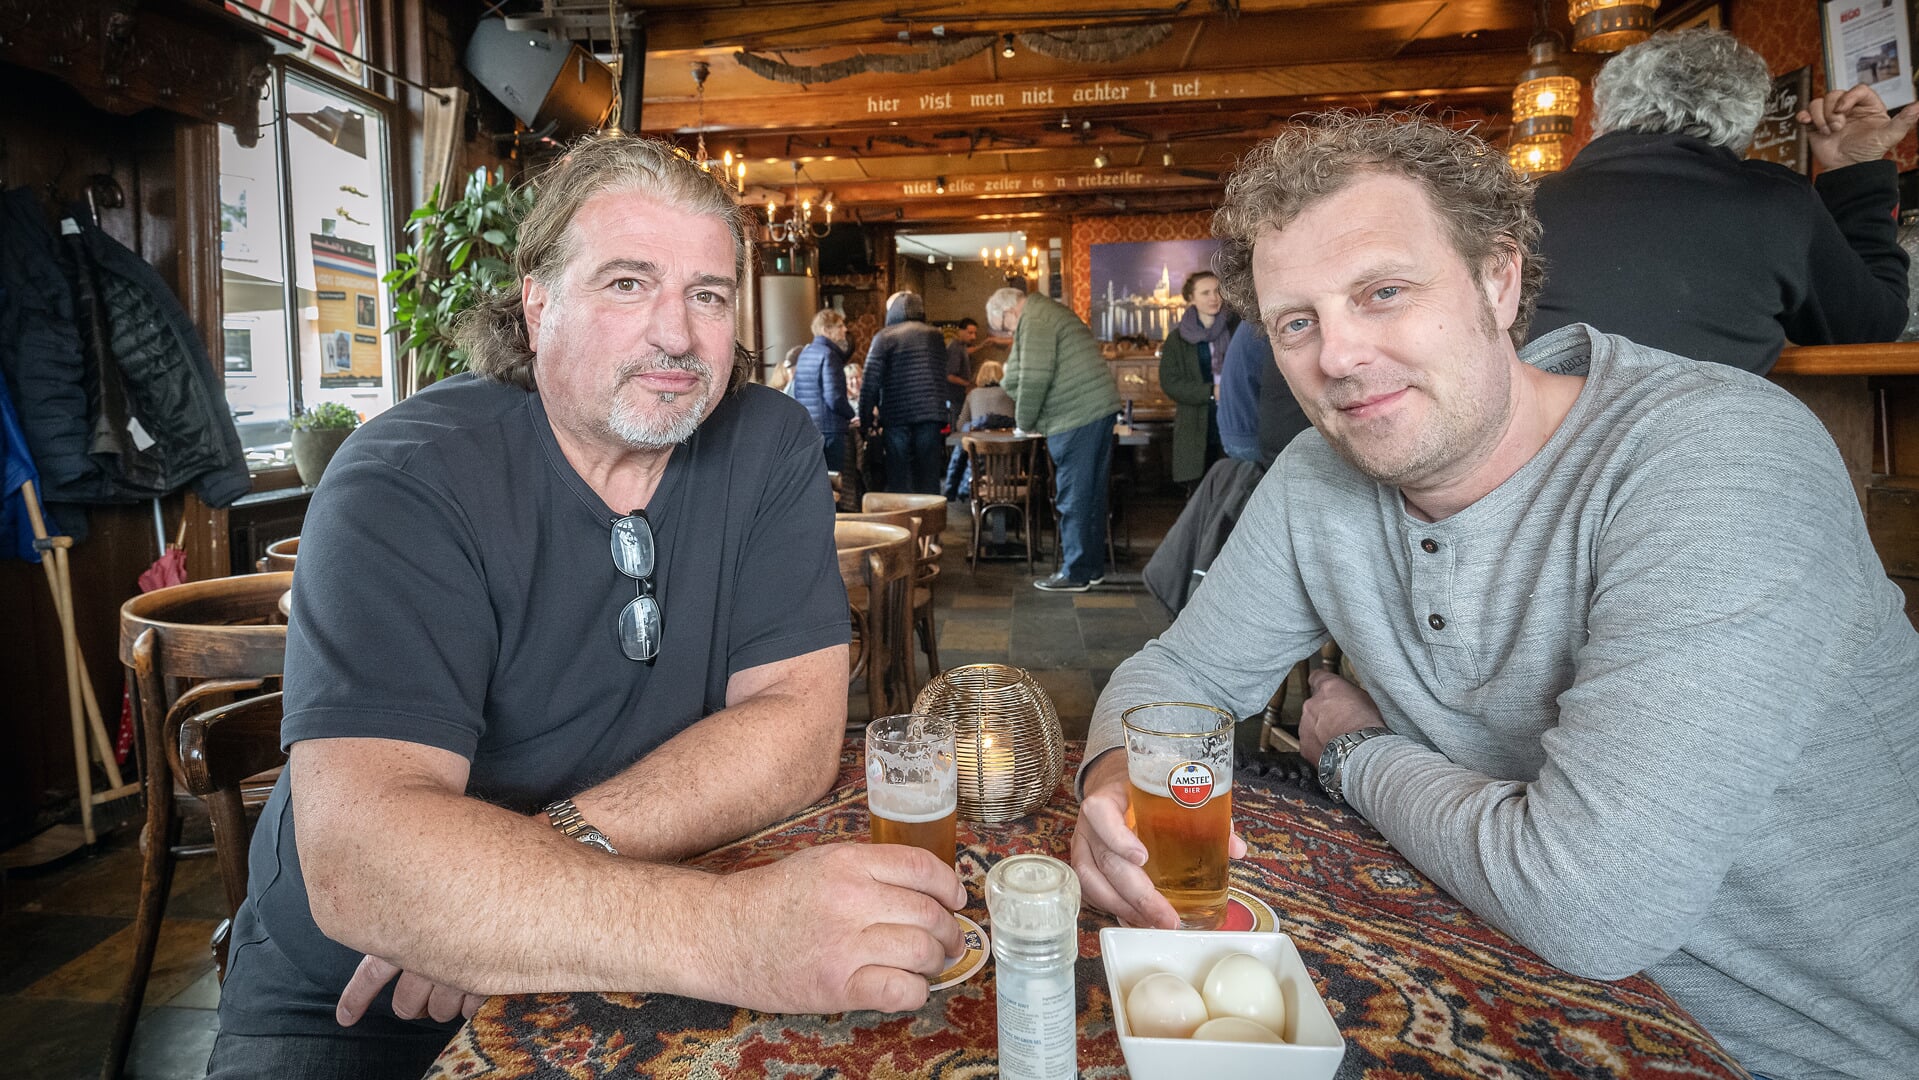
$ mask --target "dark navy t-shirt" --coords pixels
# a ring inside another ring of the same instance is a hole
[[[332,463],[305,520],[288,637],[283,743],[327,737],[377,737],[421,743],[458,753],[471,762],[468,794],[526,814],[607,779],[723,705],[733,673],[849,641],[848,607],[834,552],[832,499],[815,426],[795,400],[754,384],[726,397],[688,442],[676,448],[646,512],[657,540],[655,586],[663,614],[660,651],[652,666],[629,660],[621,651],[616,619],[637,588],[611,561],[611,522],[634,507],[608,507],[571,468],[553,435],[538,394],[463,375],[418,393],[352,435]],[[237,916],[221,1010],[222,1028],[238,1034],[345,1033],[333,1020],[334,1005],[361,955],[322,936],[310,915],[284,776],[266,805],[250,850],[249,897]],[[440,1025],[396,1020],[387,993],[350,1033],[371,1036]]]

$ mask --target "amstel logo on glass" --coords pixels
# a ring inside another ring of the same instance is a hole
[[[1215,777],[1210,765],[1196,761],[1187,761],[1179,764],[1168,774],[1167,784],[1169,793],[1174,801],[1185,807],[1196,808],[1203,806],[1212,796],[1215,786]]]

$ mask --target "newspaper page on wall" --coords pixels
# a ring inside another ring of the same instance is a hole
[[[1907,0],[1824,0],[1821,10],[1829,89],[1845,89],[1863,83],[1871,86],[1892,111],[1919,100],[1913,85],[1912,41]]]

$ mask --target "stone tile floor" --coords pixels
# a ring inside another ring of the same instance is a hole
[[[0,883],[0,1074],[57,1080],[98,1076],[131,948],[132,918],[140,877],[135,810],[92,853],[45,871],[12,873]],[[1167,613],[1140,586],[1139,570],[1178,512],[1177,499],[1134,501],[1119,560],[1102,585],[1084,594],[1039,592],[1030,583],[1054,570],[1047,546],[1029,574],[1023,557],[966,565],[971,519],[963,503],[951,506],[936,618],[942,667],[981,662],[1011,663],[1028,669],[1052,697],[1069,739],[1083,738],[1092,708],[1112,669],[1168,624]],[[225,904],[214,861],[200,857],[179,862],[127,1075],[152,1080],[201,1079],[215,1032],[219,988],[207,942]],[[862,687],[849,700],[849,722],[865,720],[866,702]]]

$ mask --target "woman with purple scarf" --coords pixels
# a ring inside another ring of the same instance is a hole
[[[1197,481],[1222,454],[1215,402],[1228,342],[1240,321],[1237,315],[1225,307],[1216,275],[1208,269],[1189,274],[1182,287],[1182,296],[1189,302],[1175,329],[1162,346],[1160,354],[1160,382],[1162,390],[1177,403],[1172,454],[1172,478],[1179,483]]]

